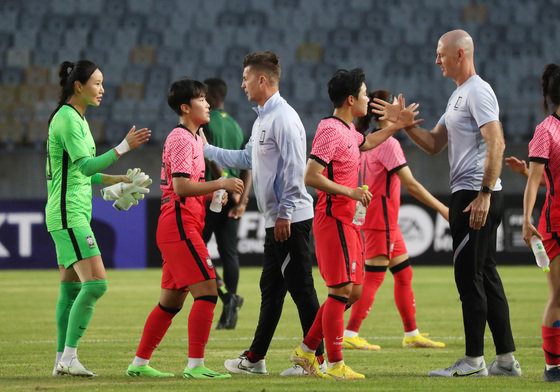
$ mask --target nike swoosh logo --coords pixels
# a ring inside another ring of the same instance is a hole
[[[457,370],[451,375],[454,377],[459,377],[470,376],[478,373],[482,371],[484,369],[480,369],[475,371],[466,373],[459,373],[459,371]]]
[[[193,159],[197,159],[198,157],[199,156],[194,156]]]
[[[348,149],[349,149],[353,146],[350,145],[348,145]]]
[[[86,330],[87,329],[81,326],[78,326],[78,328],[82,330]]]

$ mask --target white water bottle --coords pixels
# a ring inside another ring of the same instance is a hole
[[[549,258],[542,242],[538,237],[534,235],[531,239],[531,248],[533,252],[538,266],[543,269],[544,272],[548,272],[550,270],[549,265]]]
[[[225,191],[225,189],[219,189],[215,191],[214,191],[212,199],[210,206],[210,210],[217,213],[221,212],[222,208],[222,202]],[[226,172],[222,172],[221,177],[222,178],[227,178],[227,175],[228,176]]]
[[[353,223],[360,226],[364,224],[366,215],[367,209],[359,200],[356,204],[355,214],[353,219]],[[363,184],[362,189],[366,190],[368,189],[368,185],[364,185]]]

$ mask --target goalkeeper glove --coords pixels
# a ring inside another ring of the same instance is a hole
[[[131,194],[126,194],[122,197],[117,200],[113,203],[113,207],[118,211],[124,210],[127,211],[133,204],[136,205],[138,204],[138,200],[135,195],[140,195],[143,199],[144,195],[139,193],[129,193]]]
[[[128,169],[126,176],[129,179],[135,184],[141,187],[147,187],[152,184],[152,181],[148,175],[143,172],[138,168],[134,168],[136,169]]]
[[[127,211],[132,205],[138,205],[138,200],[144,199],[144,193],[136,192],[127,193],[118,199],[113,204],[114,208],[119,211],[123,210]],[[138,168],[133,169],[128,169],[126,176],[134,184],[143,188],[147,188],[152,182],[149,176],[143,172]]]
[[[126,194],[137,193],[142,194],[142,198],[144,194],[149,193],[149,189],[145,187],[139,186],[133,183],[125,183],[121,182],[101,189],[101,194],[104,200],[116,200],[122,197]]]

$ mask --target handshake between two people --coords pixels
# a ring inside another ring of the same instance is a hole
[[[114,200],[113,206],[117,211],[128,210],[133,205],[138,205],[138,201],[144,199],[144,195],[150,192],[148,186],[153,182],[146,173],[142,172],[140,168],[135,168],[133,169],[128,169],[126,177],[130,182],[121,182],[101,189],[101,194],[104,200]]]

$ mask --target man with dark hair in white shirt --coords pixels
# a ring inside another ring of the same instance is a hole
[[[231,373],[267,374],[265,357],[282,312],[285,295],[289,291],[297,307],[304,336],[311,326],[319,307],[313,280],[310,247],[310,235],[313,217],[313,200],[306,190],[303,179],[306,162],[306,133],[297,112],[279,94],[279,82],[281,70],[278,56],[273,51],[251,53],[245,56],[242,86],[250,101],[259,104],[256,108],[257,118],[253,125],[251,136],[244,150],[235,151],[222,149],[205,144],[205,157],[216,162],[221,166],[229,168],[252,169],[253,185],[258,207],[264,215],[266,231],[263,268],[260,281],[261,295],[260,315],[254,338],[249,350],[244,351],[238,358],[225,361],[224,365]],[[302,368],[289,368],[283,375],[305,374]],[[322,364],[323,344],[316,351]]]

